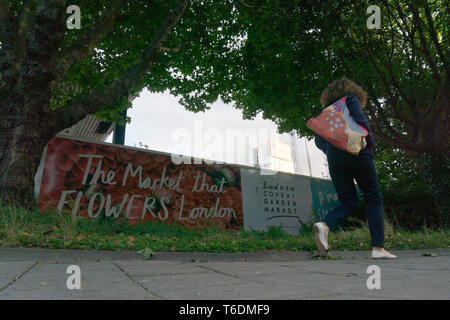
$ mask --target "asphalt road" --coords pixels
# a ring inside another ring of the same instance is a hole
[[[158,253],[148,261],[133,252],[118,252],[63,250],[23,248],[0,248],[0,300],[19,299],[121,299],[157,299],[187,299],[192,300],[217,299],[221,300],[240,299],[272,300],[307,299],[450,299],[450,249],[440,249],[393,251],[399,258],[395,260],[372,260],[368,251],[333,252],[334,260],[314,260],[309,252],[270,252],[246,254],[170,253]],[[70,265],[79,266],[80,289],[69,289],[67,283],[70,276],[69,286],[76,284],[77,273],[66,273]],[[376,265],[374,274],[368,266]],[[368,277],[370,285],[376,288],[368,289]],[[379,274],[378,281],[373,279]]]

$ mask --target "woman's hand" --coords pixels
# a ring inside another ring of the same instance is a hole
[[[361,146],[361,150],[363,150],[367,145],[367,143],[365,137],[362,137]]]

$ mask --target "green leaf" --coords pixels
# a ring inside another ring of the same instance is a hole
[[[148,260],[155,255],[155,252],[149,248],[147,247],[145,248],[136,252],[139,254],[142,254],[144,258],[144,260]]]
[[[434,257],[439,256],[437,254],[433,253],[424,253],[420,256],[430,257]]]

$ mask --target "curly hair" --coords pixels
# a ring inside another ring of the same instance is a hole
[[[335,102],[341,98],[351,93],[357,96],[362,108],[366,107],[367,99],[367,94],[365,90],[354,82],[350,80],[343,76],[340,80],[336,80],[329,84],[326,89],[322,92],[320,100],[322,107],[328,106]]]

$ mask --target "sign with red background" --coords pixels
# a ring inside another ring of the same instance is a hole
[[[172,161],[171,156],[137,149],[80,141],[55,136],[48,144],[39,196],[38,207],[42,210],[56,210],[67,211],[90,219],[107,218],[116,218],[133,224],[151,221],[160,221],[166,223],[177,222],[189,228],[201,228],[212,224],[230,231],[237,231],[243,224],[243,218],[240,167],[223,164],[176,164]]]

